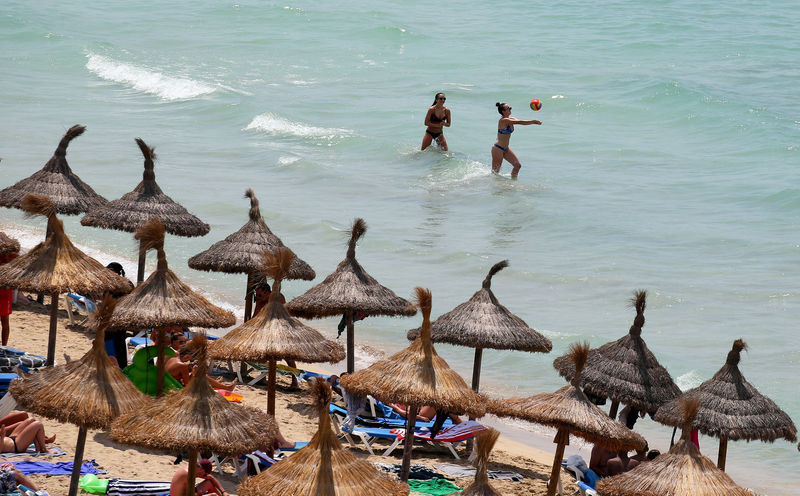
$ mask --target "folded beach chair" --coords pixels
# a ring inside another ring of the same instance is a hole
[[[72,293],[66,293],[64,296],[64,304],[69,318],[70,324],[75,324],[74,312],[82,313],[85,317],[80,323],[81,325],[87,322],[89,316],[97,311],[97,305],[95,302],[84,296]]]
[[[440,431],[433,439],[430,432],[426,431],[415,431],[413,438],[429,442],[435,445],[441,445],[447,448],[456,459],[460,459],[455,449],[456,444],[462,441],[472,438],[481,432],[487,430],[485,426],[475,421],[469,420]],[[387,457],[398,446],[402,443],[405,437],[405,429],[391,429],[390,432],[396,435],[396,439],[393,443],[382,455]]]

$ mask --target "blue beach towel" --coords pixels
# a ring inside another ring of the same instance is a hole
[[[73,462],[50,462],[30,461],[26,460],[22,461],[14,462],[14,467],[25,475],[38,474],[61,475],[71,475],[73,467]],[[81,466],[81,474],[106,474],[106,471],[96,468],[99,465],[93,460],[89,462],[84,462]]]

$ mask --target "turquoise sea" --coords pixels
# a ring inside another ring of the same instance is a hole
[[[484,352],[482,388],[498,396],[553,391],[564,384],[551,364],[574,341],[587,340],[595,347],[625,335],[635,314],[626,304],[636,288],[650,291],[643,338],[682,389],[698,385],[721,367],[734,339],[742,337],[750,346],[740,366],[747,379],[799,421],[797,324],[800,313],[800,101],[796,95],[800,71],[800,9],[788,0],[701,2],[658,0],[650,2],[524,2],[315,1],[71,2],[5,0],[0,6],[0,189],[34,173],[48,160],[65,130],[77,123],[88,131],[70,145],[67,157],[74,171],[107,199],[117,199],[141,181],[142,158],[133,138],[141,137],[157,151],[156,178],[163,190],[213,227],[205,238],[167,238],[170,268],[215,301],[241,313],[244,277],[191,271],[185,260],[241,227],[247,220],[246,188],[254,188],[269,227],[318,273],[315,282],[292,281],[283,287],[289,300],[329,274],[344,256],[348,229],[357,216],[370,226],[356,253],[367,272],[400,295],[409,298],[415,285],[432,289],[434,318],[472,296],[493,263],[507,258],[512,265],[495,276],[492,288],[502,303],[555,343],[551,355],[493,351]],[[773,444],[731,442],[728,451],[728,473],[740,484],[770,495],[792,495],[800,484],[797,446],[781,440]],[[509,102],[518,118],[543,120],[543,126],[518,126],[510,144],[524,165],[517,181],[490,172],[490,150],[495,138],[497,101]],[[77,216],[64,219],[70,238],[105,263],[116,259],[135,275],[134,242],[130,234],[81,227]],[[405,331],[421,323],[415,319],[370,318],[356,324],[357,343],[390,353],[406,346]],[[445,91],[454,122],[445,132],[451,151],[419,150],[425,113],[436,92]],[[2,209],[0,228],[30,247],[41,239],[45,222]],[[469,379],[473,350],[441,345],[437,350]],[[672,430],[646,420],[636,425],[654,446],[665,450]],[[701,437],[702,451],[716,461],[717,442]],[[543,100],[543,109],[535,113],[527,107],[531,97]],[[336,320],[313,323],[333,334]],[[361,366],[375,358],[362,349]]]

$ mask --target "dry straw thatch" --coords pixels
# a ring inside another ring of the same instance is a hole
[[[327,362],[335,363],[345,358],[344,348],[339,344],[326,338],[319,332],[289,315],[281,300],[281,284],[295,256],[287,247],[281,247],[273,252],[264,252],[265,270],[275,282],[272,288],[269,301],[254,317],[210,345],[209,353],[212,358],[240,361],[269,362],[268,397],[268,413],[274,416],[275,398],[275,372],[276,361],[280,359],[298,360],[307,363]]]
[[[229,456],[238,455],[271,446],[277,428],[273,418],[256,409],[229,402],[214,390],[205,379],[208,369],[207,350],[207,337],[197,334],[190,343],[197,352],[198,366],[193,379],[184,389],[172,391],[141,409],[122,415],[112,425],[110,438],[116,442],[167,452],[180,453],[186,450],[208,452]]]
[[[340,381],[342,387],[352,394],[363,396],[370,394],[386,403],[398,403],[409,405],[401,480],[407,480],[410,463],[411,449],[417,408],[424,406],[431,406],[438,410],[465,413],[478,418],[485,414],[485,398],[469,388],[463,378],[456,372],[450,368],[446,361],[437,354],[430,337],[431,294],[429,290],[417,286],[416,291],[418,304],[423,316],[422,330],[419,337],[405,349],[377,362],[365,369],[343,376]]]
[[[156,217],[164,223],[167,232],[174,235],[188,237],[203,236],[209,232],[210,227],[162,192],[155,179],[154,168],[155,151],[140,138],[135,139],[144,157],[144,167],[143,178],[134,190],[103,206],[89,211],[81,220],[81,225],[131,232],[135,232],[140,226],[151,218]],[[139,265],[139,277],[137,282],[142,282],[144,271],[144,254],[140,252]]]
[[[18,253],[20,250],[20,246],[19,242],[15,239],[10,237],[4,233],[0,231],[0,255],[3,255],[11,253]]]
[[[86,130],[85,126],[75,125],[68,130],[61,140],[54,154],[41,170],[9,187],[0,191],[0,206],[10,208],[22,208],[22,200],[26,194],[41,194],[47,196],[53,201],[58,213],[70,215],[75,215],[87,212],[106,204],[108,201],[97,193],[72,172],[66,160],[66,150],[71,140],[81,135]]]
[[[41,195],[25,195],[20,207],[29,215],[42,215],[48,218],[48,225],[52,233],[48,238],[25,254],[0,267],[0,287],[10,287],[26,291],[45,293],[51,295],[50,333],[48,345],[47,364],[52,366],[55,352],[58,295],[67,292],[74,292],[90,296],[102,295],[106,292],[125,293],[130,289],[127,280],[121,277],[75,247],[64,232],[63,222],[56,217],[56,207],[50,199]]]
[[[235,324],[235,315],[212,304],[185,284],[169,269],[164,249],[164,239],[165,227],[161,219],[151,218],[136,231],[135,238],[140,241],[141,247],[145,250],[155,249],[157,253],[157,269],[128,295],[121,299],[111,321],[111,329],[135,329],[158,328],[173,326],[196,326],[208,328],[216,328],[227,327]]]
[[[337,267],[335,271],[329,275],[320,283],[288,303],[287,308],[292,315],[304,318],[320,318],[345,314],[347,322],[347,372],[354,372],[354,334],[353,317],[356,311],[369,316],[413,316],[417,311],[410,303],[379,283],[365,271],[355,258],[356,243],[367,230],[366,222],[360,218],[355,220],[351,230],[346,257]]]
[[[560,474],[561,463],[565,446],[569,444],[569,435],[573,434],[597,445],[615,451],[623,449],[643,449],[646,442],[640,435],[627,428],[624,424],[614,421],[588,399],[579,386],[584,368],[590,353],[588,342],[581,345],[573,344],[567,356],[572,361],[574,373],[571,384],[563,387],[554,393],[537,394],[527,398],[514,398],[493,401],[488,411],[502,417],[513,417],[556,428],[558,431],[554,440],[557,444],[553,468],[548,486],[548,496],[554,495]]]
[[[632,470],[613,477],[602,479],[597,483],[597,492],[605,496],[754,496],[751,492],[739,486],[726,474],[717,468],[712,461],[702,455],[690,439],[692,420],[697,410],[697,398],[682,400],[684,415],[682,438],[670,450],[651,461],[642,463]]]
[[[608,343],[598,348],[591,350],[583,374],[580,386],[587,392],[598,397],[609,397],[612,401],[610,417],[615,417],[619,402],[645,412],[654,412],[662,405],[680,396],[681,392],[666,369],[660,365],[641,337],[642,328],[645,322],[644,311],[646,304],[646,291],[637,291],[631,301],[632,306],[636,309],[636,316],[628,334],[616,341]],[[569,380],[573,377],[574,369],[570,359],[565,355],[554,360],[554,366],[562,376]]]
[[[478,392],[482,352],[483,348],[537,352],[548,352],[552,350],[551,341],[530,327],[519,317],[512,313],[498,301],[491,289],[491,281],[493,276],[508,265],[508,261],[504,260],[494,265],[482,283],[482,288],[478,291],[466,302],[459,305],[454,309],[442,315],[433,322],[431,328],[431,340],[436,343],[445,343],[476,348],[475,352],[472,383],[473,389]],[[420,334],[420,328],[408,330],[408,339],[413,340]]]
[[[13,381],[9,390],[21,407],[31,413],[80,426],[69,492],[70,496],[77,494],[78,481],[84,450],[87,428],[106,430],[115,418],[124,413],[138,410],[148,404],[150,399],[140,392],[121,371],[115,362],[110,361],[105,349],[104,338],[109,319],[115,305],[114,299],[108,294],[97,312],[92,316],[98,328],[92,347],[80,360],[42,370]]]
[[[495,428],[490,428],[476,436],[476,455],[474,464],[477,469],[474,482],[467,486],[461,494],[461,496],[503,496],[500,492],[493,488],[489,482],[487,470],[488,460],[490,453],[496,442],[500,434]]]
[[[666,425],[681,426],[684,422],[682,403],[683,398],[698,398],[699,408],[691,426],[707,436],[719,437],[720,441],[718,467],[724,470],[727,445],[728,440],[739,440],[773,442],[780,437],[792,442],[797,441],[797,429],[792,419],[770,399],[762,394],[746,380],[739,369],[740,352],[748,347],[742,339],[735,340],[724,365],[711,379],[688,391],[678,400],[674,400],[662,406],[656,413],[655,420]]]
[[[239,486],[238,495],[245,496],[279,495],[286,496],[400,496],[409,494],[408,486],[390,478],[379,471],[369,462],[356,458],[352,452],[343,448],[331,428],[328,412],[328,406],[332,394],[329,386],[324,380],[317,378],[312,385],[312,393],[319,418],[319,428],[307,446],[260,474],[247,480]]]

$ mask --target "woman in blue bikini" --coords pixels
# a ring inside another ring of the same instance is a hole
[[[424,123],[427,127],[421,146],[421,150],[425,150],[435,140],[440,148],[445,151],[449,150],[443,132],[443,126],[449,127],[451,124],[451,114],[449,109],[444,106],[446,99],[445,94],[440,92],[435,95],[435,99],[432,105],[427,112]]]
[[[533,124],[540,125],[543,123],[537,120],[521,120],[511,116],[511,107],[507,104],[498,102],[496,105],[499,113],[502,116],[498,123],[497,140],[491,149],[492,161],[492,172],[499,173],[503,159],[507,160],[513,167],[511,177],[516,178],[521,167],[521,164],[516,156],[509,146],[511,133],[513,133],[515,124],[524,125],[529,125]]]

